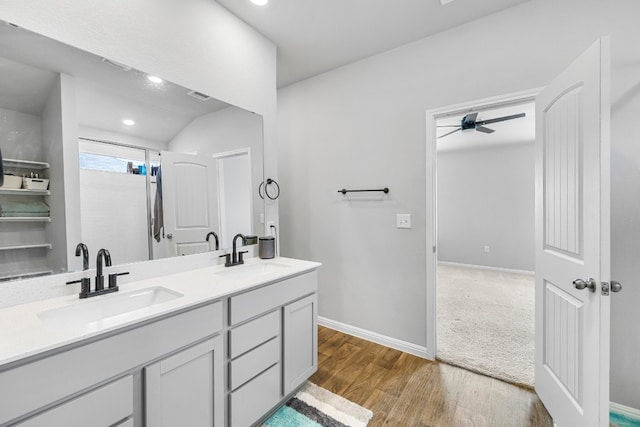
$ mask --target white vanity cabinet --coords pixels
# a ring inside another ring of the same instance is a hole
[[[229,360],[228,364],[229,414],[229,425],[233,427],[246,427],[254,424],[280,404],[317,369],[317,320],[316,311],[317,273],[313,271],[233,296],[229,299]]]
[[[85,324],[66,327],[43,322],[38,326],[40,335],[64,333],[78,337],[42,352],[8,362],[0,367],[0,426],[135,427],[187,426],[192,427],[247,427],[258,424],[294,393],[317,368],[317,276],[315,263],[311,268],[269,280],[234,281],[218,282],[228,290],[203,298],[199,296],[187,304],[167,311],[155,318],[146,318],[119,328],[93,334],[88,331],[100,325]],[[191,289],[204,294],[198,283],[189,283],[180,290],[186,294]]]
[[[160,394],[154,384],[167,387],[188,385],[182,392],[190,390],[205,391],[212,397],[210,405],[217,405],[211,409],[216,420],[222,420],[224,415],[224,382],[222,372],[224,362],[220,334],[224,327],[223,302],[219,301],[178,313],[173,313],[161,319],[132,326],[122,331],[116,331],[64,348],[0,371],[0,426],[22,425],[27,426],[63,425],[69,427],[102,426],[107,427],[122,422],[126,425],[142,426],[144,416],[149,420],[162,419],[167,409],[155,406],[169,395],[164,389]],[[144,375],[151,381],[146,390],[142,390],[142,381],[132,381]],[[136,407],[136,402],[149,401],[144,415]],[[179,402],[172,402],[175,408],[185,411],[192,408]],[[104,412],[110,417],[98,418],[100,412]],[[144,394],[149,393],[150,402]],[[204,425],[187,423],[182,425]]]

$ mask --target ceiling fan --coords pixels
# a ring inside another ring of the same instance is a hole
[[[437,137],[439,139],[445,137],[459,131],[463,131],[474,130],[485,133],[492,133],[496,131],[486,127],[483,125],[525,117],[526,113],[522,113],[484,120],[476,121],[478,113],[470,113],[463,117],[460,125],[440,125],[436,127],[456,127],[456,129]]]

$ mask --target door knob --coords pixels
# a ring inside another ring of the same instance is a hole
[[[170,233],[166,235],[167,239],[172,239],[173,237],[174,236]]]
[[[588,288],[590,292],[595,292],[596,290],[596,286],[597,286],[595,281],[593,278],[589,278],[585,283],[585,281],[581,279],[577,279],[573,281],[573,284],[575,288],[581,290],[587,288]]]
[[[610,284],[610,288],[611,292],[619,292],[622,290],[622,286],[619,282],[615,281],[611,281]]]

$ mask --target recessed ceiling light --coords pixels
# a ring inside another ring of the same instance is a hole
[[[251,0],[252,3],[256,5],[261,6],[266,5],[268,2],[268,0]]]
[[[131,126],[135,125],[135,121],[134,121],[130,119],[124,119],[123,118],[122,123],[127,126]]]
[[[151,75],[147,75],[147,79],[152,82],[158,84],[164,83],[162,82],[164,81],[160,78],[156,76]]]

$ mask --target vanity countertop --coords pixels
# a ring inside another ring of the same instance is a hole
[[[253,258],[246,260],[244,265],[227,268],[221,265],[198,269],[129,283],[122,286],[118,292],[81,300],[75,295],[54,298],[0,309],[0,371],[13,366],[16,362],[113,331],[219,299],[266,284],[289,277],[317,269],[321,263],[279,257],[267,260]],[[90,322],[52,322],[42,315],[62,308],[66,311],[73,312],[73,307],[85,304],[95,304],[120,295],[144,291],[159,286],[179,297],[125,313]],[[62,279],[60,286],[64,286]]]

